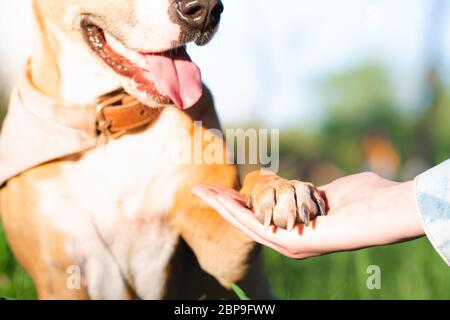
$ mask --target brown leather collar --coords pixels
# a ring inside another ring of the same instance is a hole
[[[152,122],[161,114],[162,108],[152,108],[145,105],[140,102],[134,97],[126,93],[123,89],[120,89],[103,96],[97,99],[96,104],[96,126],[98,135],[103,135],[108,138],[117,138],[125,134],[130,131],[149,125]]]

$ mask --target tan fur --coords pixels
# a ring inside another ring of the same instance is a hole
[[[179,172],[185,182],[179,189],[172,209],[167,218],[168,222],[184,239],[196,255],[201,268],[193,267],[189,277],[201,279],[183,295],[174,297],[183,297],[198,298],[204,295],[217,298],[232,297],[227,291],[221,290],[203,275],[204,271],[215,277],[225,287],[242,280],[246,290],[252,297],[267,297],[265,284],[261,280],[262,273],[258,257],[250,261],[254,245],[247,237],[222,220],[217,213],[191,194],[191,188],[198,183],[217,183],[236,188],[239,184],[236,168],[232,166],[188,166]],[[1,193],[1,211],[8,238],[19,261],[31,275],[38,289],[39,299],[84,299],[89,297],[85,290],[67,291],[66,284],[68,276],[66,270],[68,266],[77,264],[64,245],[67,241],[65,235],[43,219],[43,214],[38,210],[40,201],[48,200],[35,189],[43,180],[50,179],[64,181],[58,175],[66,162],[71,163],[79,159],[74,158],[48,164],[29,171],[10,181]],[[209,105],[207,109],[201,109],[206,120],[217,118]],[[186,279],[180,279],[170,285],[181,289],[185,284]],[[193,295],[196,285],[207,289],[203,292],[198,292],[197,296]],[[121,297],[134,297],[134,293],[123,290]],[[45,250],[46,260],[42,257]],[[53,195],[46,194],[49,198]],[[252,268],[250,274],[248,268]]]
[[[32,83],[38,90],[52,98],[57,99],[61,98],[59,87],[60,81],[60,71],[58,67],[58,61],[57,57],[58,53],[58,47],[57,43],[50,32],[48,32],[46,23],[42,12],[40,11],[36,1],[33,1],[34,22],[36,30],[40,31],[35,33],[37,37],[35,46],[34,59],[31,60],[31,79]],[[45,82],[41,80],[45,78]]]
[[[6,229],[9,242],[16,257],[21,264],[30,274],[34,280],[38,292],[38,296],[42,299],[84,299],[88,297],[84,290],[68,290],[66,267],[75,264],[62,245],[66,242],[65,235],[56,229],[36,211],[39,199],[34,189],[37,181],[57,176],[59,171],[59,163],[51,163],[32,170],[8,182],[8,187],[2,190],[0,200],[3,223]]]
[[[171,125],[163,122],[173,119],[173,125],[188,129],[193,133],[194,120],[202,120],[205,128],[218,128],[219,124],[210,93],[206,89],[204,96],[195,108],[188,112],[168,109],[145,133],[127,136],[106,146],[104,150],[95,150],[34,168],[9,181],[1,191],[1,211],[3,223],[11,246],[19,261],[32,276],[40,299],[116,299],[147,298],[151,299],[172,298],[229,298],[234,296],[223,288],[237,281],[252,298],[269,298],[257,249],[252,241],[224,221],[217,213],[191,194],[191,188],[198,183],[214,183],[236,188],[240,187],[236,167],[229,165],[187,165],[163,174],[165,161],[145,163],[148,167],[135,167],[120,158],[126,155],[132,158],[147,156],[153,152],[162,153],[164,149],[136,151],[127,147],[132,143],[143,146],[159,145],[150,140],[153,136],[161,138]],[[31,80],[37,89],[54,99],[64,99],[62,89],[64,74],[59,64],[62,44],[48,23],[58,25],[66,36],[81,47],[85,45],[75,31],[61,27],[65,7],[79,3],[87,6],[99,4],[105,5],[103,1],[72,0],[68,1],[34,0],[37,35],[37,42],[31,61]],[[113,195],[102,189],[113,185],[114,179],[109,184],[101,180],[105,162],[118,165],[108,174],[113,176],[121,174],[142,178],[142,181],[119,181]],[[80,291],[67,288],[67,268],[74,265],[83,267],[83,286]],[[145,250],[158,248],[158,244],[162,249],[156,257],[145,257]],[[183,150],[172,137],[167,136],[167,147]],[[245,190],[251,190],[258,178],[248,180]],[[147,269],[160,271],[163,263],[163,274],[147,274]],[[122,202],[130,200],[138,209],[131,209]],[[159,175],[146,182],[146,172]],[[104,160],[105,152],[109,152],[112,157]],[[145,280],[154,277],[150,282],[150,289]],[[94,192],[99,198],[89,198]],[[166,256],[172,256],[166,264]],[[174,196],[169,198],[173,188]],[[112,1],[116,6],[120,1]]]

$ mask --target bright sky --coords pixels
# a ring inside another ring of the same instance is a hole
[[[270,127],[284,125],[294,122],[306,125],[320,118],[321,111],[314,85],[317,80],[331,72],[342,70],[368,58],[377,59],[388,66],[394,80],[399,101],[405,106],[416,107],[419,100],[421,79],[424,61],[424,33],[431,0],[290,0],[279,2],[264,0],[223,0],[226,7],[221,28],[217,36],[210,45],[200,48],[190,47],[191,56],[201,66],[205,81],[213,91],[220,114],[227,123],[259,120]],[[3,63],[0,67],[1,71],[10,74],[19,71],[31,42],[24,30],[29,29],[29,13],[26,9],[29,0],[12,1],[0,0],[0,58]],[[442,71],[450,80],[450,3],[446,9],[447,25],[444,29],[444,65]]]

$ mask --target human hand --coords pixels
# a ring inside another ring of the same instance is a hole
[[[363,173],[339,179],[328,185],[320,188],[327,200],[329,209],[327,216],[318,216],[310,226],[300,225],[293,231],[267,229],[256,219],[255,214],[246,207],[245,199],[239,192],[219,186],[198,186],[194,188],[193,192],[215,209],[228,221],[258,243],[265,245],[289,257],[300,259],[336,252],[360,249],[368,247],[390,244],[412,239],[425,235],[415,201],[413,182],[397,183],[383,179],[374,174],[368,173]]]

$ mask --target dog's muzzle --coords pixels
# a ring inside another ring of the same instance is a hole
[[[217,27],[219,25],[224,8],[221,0],[175,0],[176,12],[176,16],[180,23],[185,29],[185,33],[193,35],[195,34],[196,36],[195,42],[200,45],[205,44],[210,40],[211,35]]]

